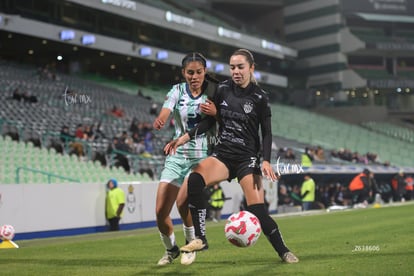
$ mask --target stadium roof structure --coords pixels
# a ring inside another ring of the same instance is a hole
[[[229,77],[227,58],[236,48],[246,48],[253,51],[257,65],[256,78],[262,85],[267,85],[275,89],[288,87],[287,64],[296,59],[298,51],[281,40],[273,39],[240,29],[230,27],[221,21],[214,22],[204,21],[191,12],[186,13],[178,8],[178,3],[182,6],[184,2],[163,1],[95,0],[86,1],[80,0],[44,0],[23,2],[10,0],[7,5],[0,6],[4,8],[0,14],[0,36],[2,40],[2,56],[25,59],[29,58],[37,63],[56,62],[56,55],[60,58],[56,63],[67,66],[68,70],[75,69],[79,72],[86,71],[100,74],[107,71],[118,78],[136,79],[137,72],[148,72],[156,70],[163,76],[170,75],[174,70],[174,80],[180,78],[179,69],[183,55],[196,49],[204,54],[208,60],[207,67],[211,72],[222,77]],[[146,78],[142,73],[142,83],[149,83],[148,77],[158,81],[155,73]],[[152,6],[148,3],[162,3],[175,5]],[[211,15],[201,13],[201,17]]]
[[[238,47],[242,47],[271,56],[282,58],[286,55],[296,57],[298,52],[293,48],[287,46],[275,41],[268,41],[262,38],[254,36],[250,34],[228,29],[222,26],[218,26],[195,19],[190,16],[185,16],[169,10],[166,11],[137,2],[134,8],[126,8],[122,6],[122,2],[130,2],[132,1],[110,1],[106,0],[96,1],[72,0],[67,1],[86,6],[96,9],[116,14],[122,16],[141,20],[141,21],[195,36],[196,37],[201,37],[205,39],[217,41],[224,44]],[[120,2],[120,5],[116,4]]]
[[[414,16],[399,15],[381,14],[361,13],[356,13],[354,14],[368,21],[388,22],[392,22],[409,23],[414,23]]]

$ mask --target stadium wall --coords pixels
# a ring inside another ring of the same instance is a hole
[[[100,232],[106,231],[105,206],[106,189],[105,184],[34,184],[22,185],[0,184],[0,225],[7,224],[13,225],[16,231],[16,240],[76,235]],[[121,230],[128,230],[156,226],[155,215],[155,201],[158,182],[139,183],[120,183],[119,187],[124,190],[126,197],[126,203],[123,217],[120,223]],[[230,183],[226,181],[221,184],[226,197],[232,198],[225,202],[221,216],[226,217],[232,213],[238,211],[242,197],[242,192],[238,183],[234,181]],[[277,192],[277,185],[271,182],[265,182],[264,186],[266,190],[271,212],[276,212]],[[171,214],[174,224],[180,223],[179,214],[175,206]]]

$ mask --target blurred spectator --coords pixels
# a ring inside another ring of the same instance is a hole
[[[397,174],[393,177],[391,182],[392,186],[393,194],[393,201],[395,202],[399,201],[403,201],[405,200],[404,195],[406,187],[405,188],[406,184],[404,176],[404,173],[401,169],[398,174]]]
[[[137,94],[138,97],[144,97],[144,96],[141,89],[138,89]]]
[[[125,143],[129,152],[134,153],[136,153],[134,149],[135,149],[135,145],[133,139],[133,138],[128,136],[125,140]]]
[[[130,144],[130,146],[132,149],[133,153],[138,154],[140,154],[144,152],[145,150],[145,146],[143,141],[144,140],[140,138],[138,132],[134,132],[131,138],[132,140],[132,147]]]
[[[208,202],[210,207],[209,209],[210,213],[211,214],[207,217],[211,217],[214,222],[217,222],[221,220],[221,211],[224,205],[225,197],[225,195],[223,191],[221,186],[218,184],[213,185],[215,186],[209,187],[208,186],[210,197]]]
[[[13,90],[12,97],[13,100],[20,101],[22,100],[22,95],[19,90],[18,88],[17,88]]]
[[[276,154],[276,159],[280,158],[284,158],[285,154],[285,152],[286,148],[279,148]]]
[[[95,140],[105,139],[106,137],[105,133],[104,133],[101,121],[99,121],[95,128],[95,132],[94,137]]]
[[[318,185],[316,194],[315,199],[317,201],[325,208],[329,207],[332,203],[332,196],[330,192],[330,185]]]
[[[405,194],[405,199],[408,200],[412,200],[414,196],[414,180],[412,176],[411,175],[407,175],[405,179],[406,184],[405,189],[406,189]]]
[[[333,150],[331,152],[331,156],[345,161],[362,164],[378,164],[386,166],[390,165],[388,161],[381,163],[377,154],[368,152],[366,154],[362,155],[360,153],[356,152],[351,152],[351,150],[347,149],[342,149],[342,148],[338,150],[339,151]]]
[[[315,151],[314,155],[314,159],[315,161],[324,162],[325,160],[324,151],[322,147],[318,146]]]
[[[153,145],[153,141],[154,135],[151,128],[152,127],[146,126],[146,131],[143,138],[145,147],[145,152],[149,154],[153,154],[154,150]]]
[[[101,165],[101,166],[105,167],[107,166],[107,162],[105,152],[99,151],[95,151],[93,157],[92,161],[98,161]]]
[[[370,172],[369,177],[369,203],[371,203],[375,201],[376,194],[380,194],[378,185],[373,172]]]
[[[4,131],[5,131],[3,135],[5,136],[9,136],[13,141],[18,141],[20,140],[19,131],[16,126],[9,125],[5,125],[4,127]]]
[[[84,138],[89,141],[91,141],[95,140],[95,135],[93,130],[93,126],[89,125],[86,125],[84,128]]]
[[[62,141],[63,149],[65,148],[69,148],[69,154],[74,154],[78,156],[80,158],[84,156],[84,151],[83,144],[80,142],[75,140],[77,137],[69,132],[69,127],[67,126],[63,126],[60,133],[60,140]],[[78,127],[79,129],[79,124]]]
[[[314,151],[310,148],[306,147],[304,152],[301,157],[301,163],[302,167],[303,167],[307,168],[312,166],[312,163],[314,159],[313,152]]]
[[[301,186],[299,185],[293,185],[292,189],[293,190],[289,191],[289,195],[292,199],[293,201],[293,205],[297,206],[301,206],[302,205],[301,192]]]
[[[353,178],[349,185],[349,189],[351,193],[352,198],[352,202],[354,205],[354,207],[358,207],[365,208],[368,204],[369,190],[371,185],[370,184],[370,172],[368,169],[364,169],[362,173],[359,174]]]
[[[117,137],[114,137],[111,144],[109,144],[107,150],[107,154],[110,155],[112,160],[113,160],[113,164],[112,165],[116,167],[123,167],[126,172],[130,172],[130,168],[129,161],[126,155],[130,152],[130,149],[126,143]]]
[[[114,105],[112,109],[110,110],[110,114],[115,117],[117,118],[121,118],[124,117],[124,111],[120,108],[115,105]]]
[[[336,205],[346,206],[350,205],[351,201],[351,196],[349,192],[346,187],[340,184],[341,183],[336,183],[335,186],[335,191],[333,195],[333,203]]]
[[[382,199],[385,203],[389,203],[393,196],[393,193],[392,188],[390,184],[386,182],[380,182],[378,186],[378,191],[380,194]]]
[[[133,142],[136,144],[140,142],[142,140],[141,137],[140,137],[138,132],[133,132],[132,135]]]
[[[47,64],[43,67],[39,67],[37,72],[40,80],[53,80],[53,81],[58,79],[56,75],[52,70],[51,66],[48,64]]]
[[[151,106],[149,112],[151,115],[157,115],[158,113],[158,104],[154,102]]]
[[[119,138],[120,143],[126,143],[128,138],[128,134],[127,131],[122,131],[121,136]],[[130,151],[130,147],[128,150],[124,150],[126,151]]]
[[[120,230],[119,227],[119,222],[123,214],[123,210],[125,205],[125,194],[123,190],[118,187],[117,179],[112,179],[108,181],[107,186],[108,191],[106,197],[105,216],[109,223],[109,231],[116,231]]]
[[[40,148],[42,147],[40,139],[37,137],[31,136],[33,137],[31,137],[26,141],[29,142],[33,143],[33,146],[36,147]]]
[[[139,123],[138,119],[134,117],[131,122],[129,129],[129,130],[132,134],[139,133],[139,129],[138,127]]]
[[[38,101],[37,96],[30,94],[32,93],[26,92],[22,93],[17,87],[16,89],[14,89],[12,93],[12,97],[8,99],[10,99],[15,100],[20,102],[22,101],[26,103],[37,103]]]
[[[27,103],[37,103],[38,101],[37,97],[28,92],[25,92],[22,97],[24,102]]]
[[[295,160],[296,158],[296,157],[292,149],[291,148],[287,148],[287,149],[284,154],[283,158],[289,160]]]
[[[79,139],[83,140],[87,137],[86,136],[84,132],[84,128],[82,124],[78,124],[75,131],[75,137]]]
[[[315,193],[316,185],[314,181],[309,173],[304,174],[304,180],[301,187],[302,211],[307,211],[313,209],[313,204],[315,200]]]

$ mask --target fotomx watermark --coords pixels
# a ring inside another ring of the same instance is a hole
[[[92,101],[89,95],[83,94],[79,94],[73,91],[71,91],[66,87],[63,95],[65,102],[66,105],[81,104],[87,104],[92,102]]]
[[[292,164],[283,162],[282,164],[280,161],[280,157],[278,157],[276,164],[276,172],[278,175],[287,174],[299,174],[304,172],[302,165],[298,164]]]

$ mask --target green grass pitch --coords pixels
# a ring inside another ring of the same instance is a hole
[[[352,275],[414,275],[414,205],[410,203],[396,206],[294,216],[275,218],[289,247],[300,259],[299,264],[286,264],[281,262],[263,234],[252,248],[238,248],[232,245],[225,239],[223,230],[225,221],[217,223],[209,222],[207,228],[210,249],[204,252],[199,252],[196,260],[191,266],[182,266],[178,258],[173,264],[160,268],[155,264],[164,252],[157,230],[153,228],[109,233],[103,233],[71,237],[16,241],[20,249],[0,249],[0,275],[176,275]],[[181,246],[184,240],[181,226],[176,225],[176,239]]]

